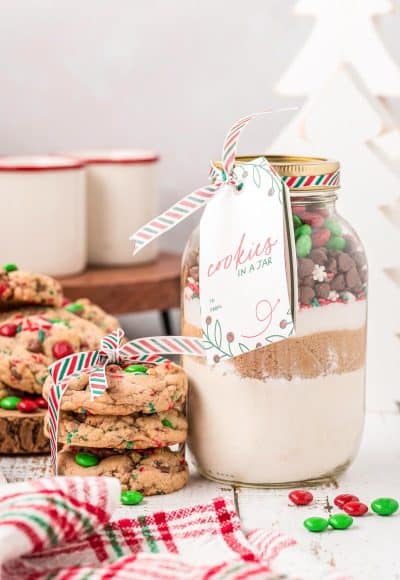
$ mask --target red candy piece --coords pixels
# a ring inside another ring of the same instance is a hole
[[[71,344],[67,341],[61,341],[57,342],[53,345],[52,350],[53,355],[56,359],[60,359],[70,355],[74,353],[74,350]]]
[[[323,246],[327,243],[331,236],[331,232],[327,229],[318,229],[312,233],[312,244],[314,248],[322,247]]]
[[[323,226],[325,219],[322,215],[318,214],[314,214],[310,220],[310,225],[314,228],[319,228]]]
[[[296,505],[308,505],[313,500],[313,496],[311,492],[304,490],[294,490],[288,494],[289,499]]]
[[[8,323],[1,326],[0,327],[0,335],[7,337],[13,337],[16,335],[17,331],[17,325],[12,323]]]
[[[359,517],[365,515],[368,511],[368,506],[365,504],[361,502],[357,501],[350,501],[345,504],[342,509],[349,515]]]
[[[340,494],[334,498],[334,503],[337,507],[342,508],[346,504],[350,502],[358,502],[359,500],[360,499],[356,496],[351,494]]]
[[[34,401],[30,399],[22,399],[17,405],[17,409],[22,412],[26,413],[30,413],[36,411],[38,407],[35,401]]]
[[[0,282],[0,295],[4,294],[7,290],[9,287],[9,285],[8,284],[4,282]]]
[[[42,409],[47,409],[48,407],[47,401],[42,397],[37,397],[34,401],[37,406],[38,407]]]

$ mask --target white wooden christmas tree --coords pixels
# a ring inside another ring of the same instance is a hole
[[[369,293],[368,406],[373,409],[394,409],[394,401],[400,399],[400,346],[397,334],[400,330],[400,276],[398,252],[400,245],[399,209],[400,177],[396,172],[397,157],[400,153],[400,136],[380,97],[384,95],[400,97],[400,72],[383,45],[372,20],[372,15],[391,11],[392,5],[386,0],[299,0],[296,12],[314,14],[317,19],[309,40],[277,85],[277,91],[287,95],[307,95],[307,102],[267,151],[278,153],[292,153],[328,156],[340,160],[342,168],[342,190],[337,208],[355,227],[364,243],[369,260],[370,276]]]

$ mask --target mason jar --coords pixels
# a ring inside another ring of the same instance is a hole
[[[295,236],[298,277],[298,303],[294,336],[217,364],[208,365],[202,358],[183,356],[183,365],[189,376],[189,446],[200,473],[213,480],[257,487],[289,486],[323,480],[337,475],[349,466],[359,447],[364,421],[367,296],[367,263],[363,247],[355,231],[336,209],[337,191],[339,187],[339,162],[318,158],[267,156],[268,160],[289,188]],[[199,270],[199,229],[190,238],[184,252],[182,270],[182,334],[190,336],[201,336]],[[238,158],[235,163],[242,163],[254,158]]]

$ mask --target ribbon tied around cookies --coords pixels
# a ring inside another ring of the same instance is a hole
[[[108,388],[106,369],[109,364],[125,365],[146,362],[158,364],[166,360],[164,355],[185,355],[204,356],[203,339],[195,337],[169,336],[140,338],[124,343],[124,331],[120,328],[102,338],[99,350],[75,353],[57,361],[49,367],[49,372],[52,379],[48,400],[49,406],[49,427],[52,461],[56,464],[58,429],[59,417],[62,397],[72,379],[78,377],[83,373],[87,374],[89,378],[89,388],[92,401],[102,395]]]

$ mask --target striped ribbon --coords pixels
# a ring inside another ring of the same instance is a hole
[[[133,256],[158,237],[173,228],[179,223],[197,211],[210,201],[221,188],[228,185],[236,190],[240,190],[241,186],[234,173],[235,160],[240,136],[251,120],[257,117],[278,112],[283,112],[296,110],[296,108],[285,108],[274,111],[270,110],[252,114],[242,118],[235,122],[230,129],[223,143],[221,168],[211,162],[210,176],[213,184],[202,187],[185,196],[163,213],[150,221],[134,233],[130,238],[133,242]]]
[[[123,344],[124,332],[119,328],[103,338],[99,350],[77,353],[73,354],[53,363],[49,368],[52,384],[49,392],[48,403],[49,429],[52,460],[56,468],[59,414],[63,395],[67,389],[71,380],[83,373],[89,374],[89,387],[92,400],[102,395],[108,387],[106,372],[106,365],[113,363],[121,364],[145,362],[159,363],[166,360],[163,355],[167,354],[204,356],[203,342],[202,338],[176,336],[140,338]]]
[[[306,187],[309,188],[311,187],[332,186],[338,185],[340,176],[339,170],[335,171],[336,172],[326,174],[305,176],[281,176],[282,181],[286,184],[289,189],[302,189]]]

